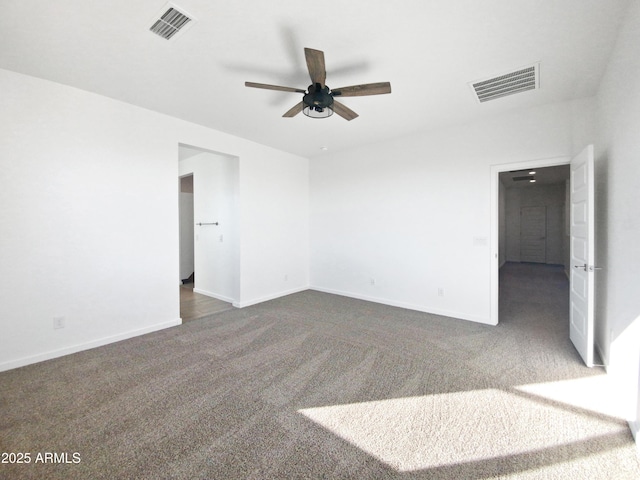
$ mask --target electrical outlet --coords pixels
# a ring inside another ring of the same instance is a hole
[[[53,318],[53,329],[61,329],[65,327],[65,318],[62,316],[57,316]]]
[[[219,241],[221,244],[224,240],[224,236],[221,234],[219,237]]]
[[[438,296],[443,297],[444,295],[444,288],[442,287],[438,287]]]
[[[376,284],[376,282],[375,278],[371,278],[370,280],[370,284],[373,286],[377,285]]]

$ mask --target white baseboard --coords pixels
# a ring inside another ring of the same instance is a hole
[[[200,294],[214,298],[230,303],[234,303],[234,299],[212,292],[211,292],[204,290],[198,289],[194,287],[193,291],[196,293]]]
[[[278,298],[292,294],[297,293],[308,290],[309,288],[308,286],[304,286],[277,293],[251,300],[239,302],[233,302],[233,306],[237,308],[242,308],[261,303]]]
[[[400,302],[383,298],[373,297],[365,295],[320,287],[311,286],[309,289],[325,293],[333,294],[386,305],[443,316],[485,324],[494,325],[488,318],[481,317],[453,311],[437,309],[412,304],[404,302]]]
[[[605,372],[609,373],[608,370],[608,360],[603,353],[603,350],[600,345],[599,342],[595,341],[594,344],[594,348],[596,352],[599,356],[603,363],[603,366],[605,370]]]
[[[133,330],[115,335],[98,339],[88,342],[50,351],[40,354],[0,363],[0,371],[5,371],[71,354],[90,349],[102,346],[120,341],[182,324],[182,319],[178,319],[166,322],[139,329]]]

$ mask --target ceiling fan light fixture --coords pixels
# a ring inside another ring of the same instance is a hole
[[[309,117],[314,118],[325,118],[329,117],[333,114],[333,110],[331,107],[327,107],[311,106],[305,105],[303,109],[303,114]]]
[[[334,102],[332,96],[328,87],[317,83],[309,86],[308,93],[303,96],[303,113],[307,116],[313,118],[327,118],[333,114],[333,110],[332,106]]]

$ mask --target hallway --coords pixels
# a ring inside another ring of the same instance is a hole
[[[225,302],[221,300],[194,292],[194,285],[191,283],[180,286],[180,313],[183,323],[192,320],[201,318],[210,315],[232,309],[234,308],[231,303]]]
[[[575,362],[583,363],[569,338],[569,282],[562,266],[533,263],[508,262],[500,269],[499,326],[521,329],[521,335],[530,336],[532,346],[544,343],[545,349],[552,348],[566,357],[575,358]],[[534,347],[531,355],[537,354]]]

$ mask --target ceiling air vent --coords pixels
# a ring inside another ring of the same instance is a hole
[[[506,96],[522,92],[539,88],[539,62],[530,66],[495,77],[471,83],[471,85],[478,101],[482,103]]]
[[[154,33],[167,40],[174,39],[176,38],[178,33],[184,31],[194,23],[194,18],[181,9],[170,3],[168,3],[162,10],[159,15],[155,17],[149,30]]]
[[[530,181],[535,178],[535,177],[531,175],[526,175],[528,176],[518,176],[512,177],[512,180],[516,182],[521,181]]]

